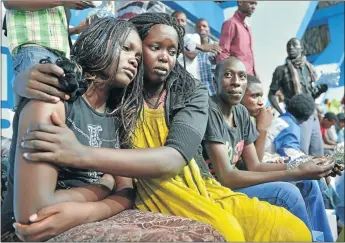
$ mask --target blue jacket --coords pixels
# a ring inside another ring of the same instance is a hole
[[[297,119],[291,114],[292,113],[286,112],[279,117],[282,121],[286,123],[286,125],[284,129],[280,131],[276,137],[275,137],[273,142],[275,147],[276,152],[282,156],[286,156],[285,151],[286,148],[296,149],[294,150],[300,151],[300,128]]]

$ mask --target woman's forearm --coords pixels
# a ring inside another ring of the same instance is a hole
[[[101,201],[88,203],[89,208],[88,213],[87,222],[86,223],[100,221],[106,219],[123,211],[132,208],[135,194],[135,190],[131,188],[127,188],[116,192],[112,195],[106,198]]]
[[[86,147],[83,158],[74,159],[80,161],[73,166],[78,168],[82,168],[120,176],[135,178],[169,178],[179,173],[186,163],[182,155],[175,149],[170,147],[166,147],[143,149],[119,149],[97,148]]]
[[[92,202],[99,201],[107,197],[111,194],[111,190],[107,187],[101,184],[93,184],[83,187],[79,187],[68,189],[64,189],[55,191],[55,196],[53,204],[57,204],[58,203],[71,201],[76,202]]]

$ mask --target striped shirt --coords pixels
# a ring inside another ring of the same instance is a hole
[[[210,97],[216,94],[216,92],[213,79],[214,75],[215,67],[215,56],[213,53],[207,52],[198,52],[197,54],[199,71],[200,77],[201,82],[205,84],[208,89]],[[210,38],[209,40],[209,44],[216,44]]]
[[[27,44],[34,44],[39,45],[65,56],[69,58],[70,50],[68,36],[68,30],[66,14],[63,5],[58,7],[50,8],[36,11],[6,10],[7,33],[9,41],[9,48],[13,56],[15,56],[22,45]]]

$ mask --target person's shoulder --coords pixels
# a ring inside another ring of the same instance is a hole
[[[287,68],[286,64],[281,65],[277,66],[274,72],[276,73],[280,73],[285,72],[286,68]]]
[[[295,127],[299,127],[299,126],[295,117],[290,113],[288,112],[283,113],[280,117],[283,120],[289,124],[289,126]]]
[[[240,115],[250,117],[249,113],[247,109],[244,105],[240,104],[236,105],[234,107],[235,114],[236,113]]]
[[[231,24],[235,22],[236,22],[236,18],[233,16],[229,18],[225,21],[224,22],[223,24]]]
[[[206,86],[198,79],[194,77],[190,74],[188,74],[192,76],[192,81],[193,81],[195,85],[193,86],[195,86],[194,91],[199,91],[208,95],[208,90]]]
[[[200,43],[201,39],[200,41],[200,37],[199,34],[195,33],[187,33],[184,38],[187,40],[191,40],[196,43]]]
[[[25,105],[20,112],[21,119],[27,119],[39,121],[46,118],[46,117],[51,115],[53,112],[57,112],[60,118],[64,118],[65,116],[65,107],[64,102],[60,101],[56,103],[50,103],[42,101],[36,100],[30,100],[25,103]]]
[[[209,110],[214,111],[212,112],[217,112],[217,113],[221,111],[218,105],[215,101],[214,98],[210,97],[209,100]]]

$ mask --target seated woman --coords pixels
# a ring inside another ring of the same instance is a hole
[[[119,148],[128,144],[141,104],[142,74],[141,69],[142,43],[134,26],[124,21],[118,21],[108,18],[96,21],[81,34],[73,48],[73,62],[63,58],[57,60],[58,66],[50,64],[40,64],[34,67],[30,76],[39,75],[41,79],[45,77],[43,73],[52,73],[50,80],[68,90],[72,93],[70,101],[66,102],[49,103],[33,100],[23,99],[17,109],[14,120],[12,145],[9,159],[10,163],[8,183],[8,190],[5,198],[1,216],[2,228],[2,238],[14,233],[14,229],[12,225],[15,221],[25,224],[30,222],[29,217],[45,207],[65,202],[79,202],[77,211],[80,213],[77,218],[72,218],[68,220],[70,228],[79,224],[102,220],[132,207],[134,194],[133,190],[132,179],[98,172],[94,170],[76,169],[63,166],[57,166],[47,163],[43,160],[39,163],[31,163],[23,157],[23,153],[28,152],[41,151],[33,149],[25,149],[21,147],[22,139],[28,128],[39,124],[52,124],[59,116],[65,123],[62,127],[70,127],[80,143],[86,146],[113,148]],[[93,207],[108,209],[106,213],[98,213],[88,214]],[[97,35],[98,41],[93,40]],[[51,62],[47,59],[42,62]]]
[[[182,52],[184,31],[183,27],[179,25],[174,18],[166,14],[147,14],[137,15],[130,20],[137,28],[143,43],[144,71],[144,107],[134,135],[134,146],[142,149],[127,149],[87,148],[78,142],[73,134],[66,128],[56,130],[53,125],[40,125],[31,128],[25,136],[24,147],[29,148],[33,146],[45,151],[25,154],[26,158],[37,163],[43,159],[57,165],[66,165],[78,168],[91,169],[118,175],[136,178],[137,195],[135,205],[141,210],[185,217],[210,224],[222,234],[227,241],[311,241],[311,234],[304,223],[285,209],[255,199],[250,199],[242,193],[236,193],[227,188],[221,186],[210,174],[199,150],[206,127],[208,115],[208,93],[206,87],[196,80],[180,65],[176,61],[177,56]],[[47,138],[53,146],[55,150],[47,144]],[[51,129],[55,130],[50,134]]]

